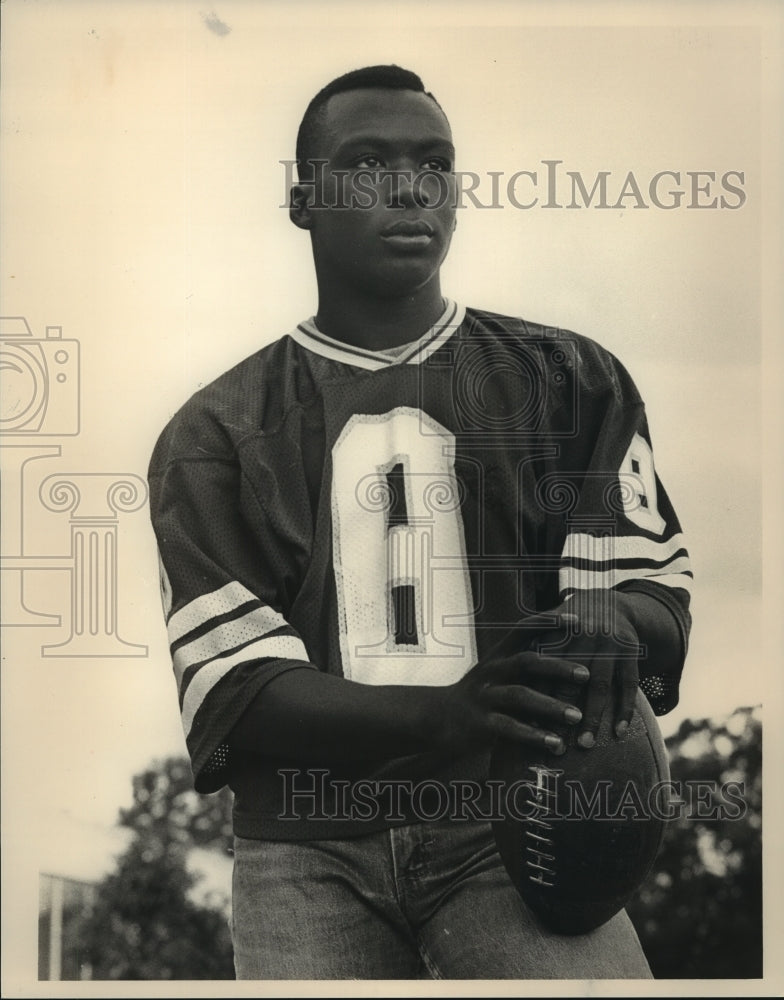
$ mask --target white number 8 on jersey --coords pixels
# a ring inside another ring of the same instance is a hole
[[[401,407],[380,415],[357,414],[348,421],[333,449],[332,515],[333,521],[333,560],[337,590],[341,650],[345,677],[364,683],[444,685],[457,681],[477,662],[472,599],[457,481],[454,472],[454,436],[421,410]]]

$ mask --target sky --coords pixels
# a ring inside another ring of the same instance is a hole
[[[581,332],[619,355],[645,397],[658,470],[683,524],[695,568],[694,629],[679,708],[660,721],[666,736],[686,717],[722,716],[743,705],[779,706],[782,687],[773,661],[781,631],[775,558],[781,535],[773,515],[780,472],[775,405],[776,268],[773,239],[780,206],[772,160],[780,127],[767,21],[772,5],[715,8],[638,4],[620,8],[511,5],[432,4],[384,6],[335,3],[68,2],[6,0],[2,60],[2,314],[27,319],[34,342],[46,341],[46,327],[60,327],[69,358],[66,381],[53,385],[44,424],[36,432],[3,435],[4,557],[25,558],[24,605],[35,612],[61,616],[61,625],[16,624],[19,572],[4,574],[3,714],[4,856],[13,858],[12,898],[34,901],[37,871],[94,872],[109,863],[116,810],[130,801],[130,777],[156,757],[185,752],[165,639],[143,481],[156,434],[194,390],[316,311],[308,237],[289,223],[285,209],[286,160],[292,160],[297,124],[310,97],[331,78],[359,65],[393,61],[419,72],[449,115],[458,151],[457,168],[480,174],[479,200],[490,204],[490,171],[500,177],[501,208],[480,208],[466,200],[443,276],[444,292],[462,302]],[[116,537],[116,644],[111,651],[58,657],[42,647],[67,641],[71,618],[70,515],[98,535]],[[632,174],[641,196],[629,195],[617,207],[569,209],[571,171],[590,185],[604,170],[612,206]],[[50,477],[77,480],[81,506],[69,515],[67,496],[43,501]],[[506,184],[517,171],[537,172],[537,188],[522,174],[512,190],[519,201],[541,196],[534,208],[515,207]],[[545,208],[548,160],[558,175],[557,208]],[[128,482],[125,498],[106,506],[107,489]],[[54,371],[56,345],[45,343],[38,355]],[[650,181],[664,171],[659,189],[664,209],[650,198]],[[79,433],[60,433],[73,419],[79,396]]]

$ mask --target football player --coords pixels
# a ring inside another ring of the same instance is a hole
[[[688,635],[691,573],[677,518],[655,472],[643,404],[629,375],[613,356],[585,337],[460,305],[442,293],[439,274],[456,226],[455,155],[448,118],[417,75],[394,65],[351,71],[324,88],[307,107],[297,140],[298,177],[290,196],[290,220],[309,235],[318,284],[316,314],[195,394],[164,430],[150,463],[151,511],[160,553],[162,589],[183,724],[198,791],[211,793],[227,783],[234,791],[233,935],[237,976],[244,979],[559,978],[645,978],[651,976],[635,932],[623,911],[591,934],[567,937],[546,931],[517,895],[494,847],[485,779],[492,742],[499,736],[559,758],[568,726],[588,754],[608,703],[621,741],[640,686],[659,715],[675,706]]]

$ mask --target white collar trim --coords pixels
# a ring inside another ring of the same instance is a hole
[[[289,335],[301,346],[312,352],[332,360],[368,370],[377,370],[399,364],[421,364],[450,339],[462,323],[465,315],[465,307],[446,299],[446,308],[434,325],[418,340],[408,345],[408,349],[395,356],[387,354],[383,351],[373,351],[347,344],[327,336],[317,328],[313,317],[300,324]]]

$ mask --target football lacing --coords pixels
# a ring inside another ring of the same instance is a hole
[[[549,862],[554,862],[557,858],[546,849],[552,850],[554,841],[547,835],[552,829],[552,824],[547,820],[555,814],[554,806],[557,795],[556,789],[548,784],[548,778],[556,779],[561,771],[538,767],[530,767],[536,775],[536,785],[531,785],[533,796],[531,803],[531,814],[528,818],[528,823],[533,824],[538,832],[528,828],[525,829],[526,843],[526,865],[530,870],[528,876],[529,881],[542,886],[553,887],[555,883],[556,870]]]

